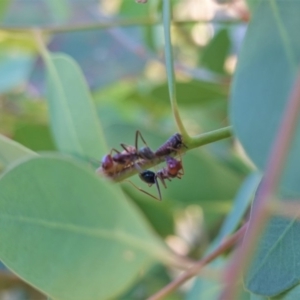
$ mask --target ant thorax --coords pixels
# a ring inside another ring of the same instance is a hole
[[[155,159],[156,157],[153,151],[148,147],[142,147],[138,152],[138,153],[140,157],[140,158],[144,159],[149,160]]]
[[[129,153],[136,153],[136,148],[135,147],[130,145],[126,145],[124,148],[125,150],[121,152],[122,154]]]

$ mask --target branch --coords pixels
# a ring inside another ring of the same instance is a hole
[[[203,267],[222,254],[234,245],[243,238],[244,234],[245,234],[248,223],[246,223],[234,234],[230,237],[225,240],[216,250],[203,259],[194,264],[191,268],[176,279],[167,285],[157,293],[148,298],[147,300],[159,300],[164,298],[178,288],[185,282],[189,279],[197,275],[203,268]]]
[[[190,138],[190,140],[186,142],[184,139],[184,141],[188,149],[182,148],[180,152],[182,154],[188,151],[201,146],[221,140],[232,136],[232,130],[231,125],[220,129],[209,132]],[[109,178],[115,182],[119,182],[132,176],[140,172],[134,165],[133,165],[121,171],[115,175],[110,177]],[[160,163],[165,161],[165,157],[160,157],[150,161],[148,160],[142,160],[139,164],[140,168],[144,170],[154,167]],[[103,171],[101,167],[96,170],[97,174],[107,177]]]
[[[168,82],[169,94],[173,115],[179,131],[186,143],[189,143],[190,138],[185,128],[179,113],[176,94],[176,82],[174,68],[174,63],[172,47],[170,28],[171,26],[171,4],[170,0],[163,0],[163,25],[164,29],[165,49],[165,56],[167,76]]]
[[[57,33],[94,30],[111,28],[116,27],[144,26],[156,25],[161,24],[161,20],[157,18],[152,18],[132,18],[128,20],[108,20],[95,22],[91,22],[83,24],[68,24],[64,25],[32,26],[11,26],[1,25],[0,30],[15,32],[29,32],[33,30],[38,29],[45,33],[50,33],[48,34]],[[189,25],[201,23],[212,23],[228,25],[237,25],[245,23],[243,20],[234,20],[231,19],[227,20],[173,20],[172,25],[176,26]]]

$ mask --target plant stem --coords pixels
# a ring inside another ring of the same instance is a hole
[[[161,20],[158,18],[153,18],[150,17],[146,18],[133,18],[126,20],[122,19],[118,20],[115,19],[88,23],[82,24],[71,24],[56,26],[50,26],[52,25],[44,26],[11,26],[1,25],[1,30],[9,31],[14,32],[27,32],[36,29],[43,31],[43,33],[58,33],[78,31],[85,31],[90,30],[105,29],[115,27],[143,26],[147,26],[161,24]],[[188,25],[202,23],[214,23],[228,25],[237,25],[245,23],[243,20],[173,20],[171,25],[177,26]]]
[[[251,220],[243,246],[238,249],[230,264],[225,271],[224,278],[225,287],[219,299],[222,300],[237,299],[237,287],[234,283],[238,280],[243,270],[248,266],[255,251],[259,238],[264,231],[267,222],[271,214],[270,208],[273,200],[276,199],[275,194],[279,185],[281,176],[289,150],[290,146],[292,142],[300,111],[300,73],[299,73],[295,82],[293,90],[284,113],[280,127],[270,154],[270,158],[267,165],[264,177],[257,193],[255,205],[253,206]]]
[[[188,149],[182,148],[181,151],[182,154],[188,151],[201,146],[231,137],[232,135],[232,130],[231,126],[226,127],[199,135],[191,138],[188,141],[184,140],[184,141]],[[120,172],[114,176],[110,177],[113,181],[118,182],[122,181],[138,173],[139,171],[134,165],[126,170]],[[145,170],[154,167],[165,160],[164,156],[150,161],[145,161],[140,164],[139,165],[141,169]],[[100,167],[97,171],[98,174],[106,177],[101,168]]]
[[[197,275],[203,268],[207,264],[219,256],[230,248],[243,238],[246,230],[246,224],[237,231],[237,232],[220,244],[218,248],[206,257],[202,259],[196,263],[188,270],[180,276],[171,282],[158,292],[147,299],[148,300],[159,300],[164,298],[178,288],[185,282],[189,279]]]
[[[232,136],[232,128],[233,127],[230,126],[226,127],[209,132],[201,134],[191,138],[187,143],[188,148],[191,149],[207,144],[221,140]]]
[[[163,0],[163,22],[165,38],[165,55],[167,75],[168,80],[169,94],[173,115],[179,131],[183,137],[183,140],[188,143],[190,138],[184,126],[181,118],[179,112],[177,103],[176,92],[176,81],[175,77],[173,61],[174,61],[172,47],[170,30],[171,22],[171,5],[170,0]]]

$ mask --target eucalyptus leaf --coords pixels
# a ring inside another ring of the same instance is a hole
[[[2,20],[5,15],[6,12],[11,2],[11,0],[1,0],[0,3],[0,20]]]
[[[299,299],[300,297],[300,287],[298,284],[297,286],[287,291],[282,293],[277,296],[273,297],[267,297],[254,294],[252,294],[250,300],[292,300]]]
[[[113,186],[107,182],[96,177],[94,173],[88,170],[73,160],[55,156],[41,156],[23,162],[3,175],[0,180],[0,227],[4,230],[0,230],[0,258],[4,264],[24,280],[54,299],[67,300],[75,300],[114,299],[128,287],[144,267],[157,260],[168,260],[170,254],[162,243],[153,233],[134,206],[127,202],[117,186]]]
[[[300,2],[291,0],[284,1],[275,0],[273,1],[260,1],[256,8],[250,23],[239,59],[238,66],[234,81],[230,111],[234,131],[251,159],[261,170],[265,168],[276,136],[281,123],[282,117],[294,83],[300,63],[300,42],[298,29],[300,25],[299,13],[300,9]],[[285,171],[282,177],[281,190],[292,191],[299,194],[300,190],[299,180],[300,174],[300,162],[299,158],[300,148],[300,124],[298,123],[294,140],[289,153]]]
[[[90,157],[95,158],[99,156],[99,153],[106,153],[106,147],[101,127],[86,83],[80,69],[74,60],[68,56],[63,54],[46,54],[45,58],[47,70],[47,98],[49,106],[50,117],[51,123],[51,127],[57,147],[62,152],[85,157]]]
[[[176,85],[177,90],[178,102],[184,105],[205,105],[213,103],[215,101],[226,98],[228,96],[226,90],[223,86],[208,82],[202,81],[192,80],[185,82],[177,82]],[[167,84],[163,84],[156,87],[152,90],[150,95],[156,102],[160,102],[168,104],[169,102],[168,88]]]
[[[277,296],[273,297],[266,297],[253,294],[252,295],[250,300],[291,300],[300,299],[300,285],[297,285],[297,286]]]
[[[298,266],[300,261],[300,222],[295,219],[297,218],[292,219],[275,216],[270,219],[266,228],[262,235],[259,243],[256,248],[255,255],[245,275],[245,284],[248,290],[256,294],[269,297],[275,296],[296,285],[300,280],[300,270]],[[250,219],[250,227],[252,220],[252,213]],[[257,204],[254,200],[254,206]],[[247,233],[244,238],[247,239]]]
[[[229,36],[228,29],[224,28],[225,29],[222,29],[217,33],[206,47],[202,55],[201,61],[203,66],[204,66],[215,72],[220,73],[224,73],[224,68],[225,62],[230,50],[231,44],[230,38]]]
[[[27,156],[33,156],[37,155],[36,153],[20,144],[0,134],[0,165],[6,167],[17,160],[18,160]]]
[[[233,89],[233,100],[231,106],[231,117],[235,132],[250,157],[259,168],[263,170],[267,164],[274,140],[277,134],[284,111],[296,77],[300,62],[300,41],[298,37],[298,29],[300,25],[299,15],[300,3],[291,0],[285,1],[260,1],[255,10],[247,34],[239,61]],[[246,287],[253,293],[269,297],[275,296],[296,285],[300,279],[298,264],[300,260],[299,248],[300,234],[300,225],[297,221],[276,216],[271,219],[257,247],[256,253],[245,278]],[[299,179],[300,173],[300,165],[299,156],[300,146],[299,123],[298,121],[295,137],[290,150],[280,188],[282,198],[287,199],[286,195],[299,195],[300,191]]]

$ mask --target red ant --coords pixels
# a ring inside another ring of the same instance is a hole
[[[110,153],[110,154],[105,155],[102,159],[101,166],[97,171],[102,169],[104,173],[105,173],[110,176],[114,176],[113,175],[118,173],[124,169],[124,166],[120,164],[115,163],[113,159],[112,153],[114,150],[113,148]]]
[[[148,146],[140,131],[138,130],[136,131],[135,142],[135,147],[127,145],[122,143],[120,144],[121,146],[125,151],[120,152],[114,149],[113,150],[117,152],[117,154],[113,156],[113,160],[118,163],[120,164],[124,164],[126,165],[131,164],[137,160],[142,159],[147,160],[151,160],[155,159],[155,155],[154,153]],[[138,148],[138,140],[139,136],[141,138],[143,142],[146,146],[139,149]]]
[[[187,146],[183,143],[181,134],[177,133],[172,136],[162,145],[157,149],[154,153],[156,157],[168,156],[169,155],[173,152],[177,152],[179,150],[183,147],[187,148]]]
[[[109,154],[104,156],[102,160],[102,167],[103,171],[109,175],[113,175],[123,170],[127,167],[130,166],[140,159],[151,160],[155,158],[155,154],[148,146],[140,131],[137,129],[135,139],[135,147],[121,143],[120,145],[124,150],[121,152],[113,148]],[[140,137],[146,146],[138,150],[138,138]],[[116,154],[112,155],[113,152],[116,152]]]
[[[177,178],[181,179],[181,178],[184,174],[184,172],[181,160],[179,161],[172,157],[166,157],[166,159],[167,167],[163,168],[156,173],[152,171],[148,170],[142,171],[142,172],[138,174],[142,181],[146,182],[149,185],[147,186],[151,186],[155,183],[158,191],[159,198],[158,198],[138,187],[130,181],[129,182],[136,188],[142,192],[160,201],[162,200],[161,193],[159,185],[157,178],[159,178],[165,188],[167,188],[165,181],[165,179],[167,179],[171,182],[171,178]]]

